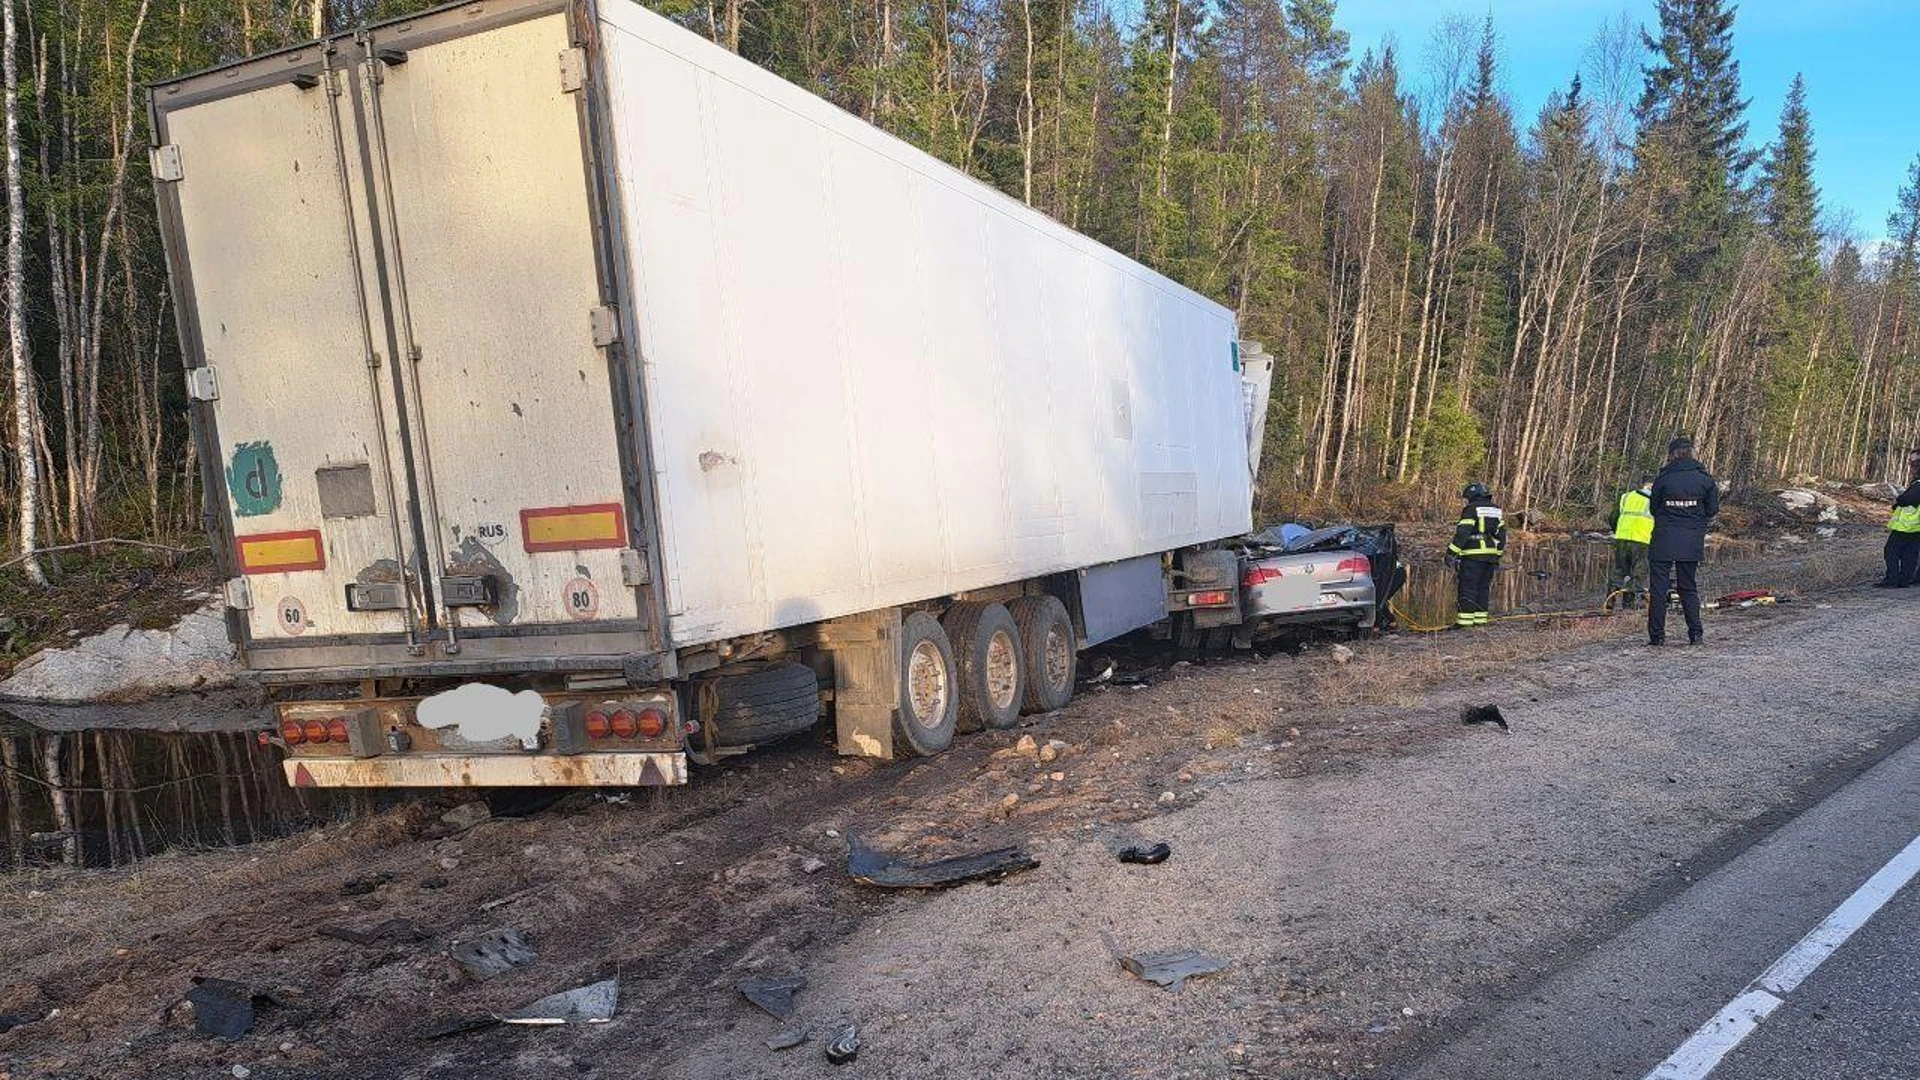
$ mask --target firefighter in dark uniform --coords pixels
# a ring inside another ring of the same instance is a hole
[[[1885,578],[1877,583],[1877,587],[1906,588],[1920,583],[1920,449],[1914,449],[1907,458],[1912,483],[1896,498],[1889,526],[1889,533],[1884,552],[1886,567]]]
[[[1690,644],[1700,644],[1704,638],[1696,571],[1704,556],[1705,534],[1719,507],[1718,483],[1692,455],[1693,444],[1687,437],[1677,437],[1669,443],[1669,460],[1653,483],[1649,497],[1654,528],[1649,554],[1648,636],[1650,645],[1663,646],[1670,591],[1677,586],[1688,630]]]
[[[1457,520],[1456,529],[1448,549],[1450,554],[1458,560],[1456,629],[1488,625],[1491,584],[1507,543],[1502,509],[1492,503],[1491,494],[1485,485],[1474,481],[1463,490],[1465,505]]]

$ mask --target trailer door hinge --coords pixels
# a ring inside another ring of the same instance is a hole
[[[584,87],[587,79],[587,61],[586,50],[581,47],[572,47],[563,51],[559,55],[562,92],[570,93],[579,91]]]
[[[597,348],[609,346],[621,340],[620,324],[617,310],[612,307],[605,306],[592,309],[590,315],[594,343]]]
[[[231,609],[242,611],[252,610],[253,604],[249,582],[245,577],[236,577],[226,580],[224,587],[226,606]]]
[[[631,548],[621,549],[619,553],[623,583],[626,587],[635,588],[650,584],[650,572],[644,552]]]
[[[182,180],[184,176],[181,153],[178,144],[167,144],[153,148],[150,152],[150,159],[152,178],[157,181],[174,182]]]
[[[211,366],[202,366],[186,370],[186,387],[189,400],[201,402],[211,402],[218,399],[218,389],[215,369]]]

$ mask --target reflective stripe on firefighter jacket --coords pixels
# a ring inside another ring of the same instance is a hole
[[[1648,494],[1638,490],[1622,493],[1619,500],[1617,521],[1614,534],[1616,539],[1638,543],[1650,543],[1654,530],[1654,521],[1651,511],[1651,501]]]
[[[1902,533],[1920,533],[1920,506],[1903,506],[1894,508],[1889,525],[1891,531]]]
[[[1497,560],[1502,556],[1506,540],[1502,509],[1491,505],[1477,505],[1464,508],[1457,523],[1456,531],[1448,549],[1456,557]]]

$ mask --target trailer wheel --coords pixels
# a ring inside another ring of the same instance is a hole
[[[1050,712],[1065,707],[1074,695],[1077,661],[1077,642],[1071,619],[1064,604],[1053,595],[1016,598],[1008,607],[1018,631],[1025,660],[1025,705],[1028,712]]]
[[[1022,651],[1019,630],[1007,608],[997,603],[960,603],[949,609],[941,621],[953,648],[960,685],[957,731],[977,731],[984,727],[1002,729],[1016,725],[1024,702],[1027,663]]]
[[[895,721],[896,735],[907,751],[916,756],[931,756],[948,748],[955,732],[960,695],[960,683],[950,639],[938,620],[926,612],[912,612],[902,620],[900,636],[900,698]]]
[[[743,746],[765,743],[812,729],[821,712],[818,679],[813,669],[797,663],[778,663],[700,680],[698,694],[703,718],[711,722],[717,746]]]

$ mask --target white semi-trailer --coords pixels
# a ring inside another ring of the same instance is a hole
[[[1234,571],[1213,543],[1247,531],[1268,359],[1238,348],[1233,314],[627,0],[479,0],[165,83],[152,89],[153,161],[213,532],[226,574],[231,632],[250,670],[277,690],[275,726],[297,785],[678,784],[690,758],[806,729],[830,705],[844,754],[938,753],[959,726],[1007,724],[1072,696],[1076,650],[1197,606],[1218,625]]]

